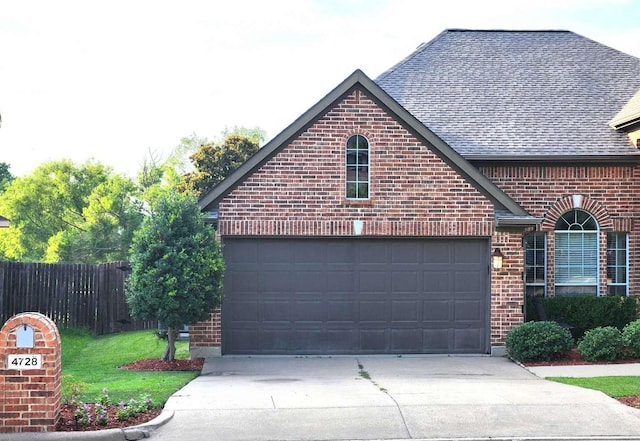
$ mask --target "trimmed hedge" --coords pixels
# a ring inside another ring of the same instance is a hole
[[[549,320],[570,324],[582,330],[582,332],[599,327],[613,326],[620,330],[629,323],[638,318],[639,303],[637,297],[607,296],[598,297],[594,296],[578,296],[576,297],[550,297],[541,299]],[[527,298],[527,320],[538,320],[532,300]]]
[[[628,356],[634,358],[640,358],[640,320],[635,320],[625,326],[622,332],[622,336],[626,347]]]
[[[605,360],[612,361],[616,360],[622,356],[624,352],[625,346],[621,332],[617,327],[610,326],[591,329],[585,332],[584,336],[578,345],[577,350],[587,361]]]
[[[537,322],[527,322],[511,330],[507,336],[505,344],[507,352],[514,359],[522,362],[533,361],[547,361],[562,357],[568,353],[572,347],[574,343],[570,332],[554,322],[546,321],[539,321]]]

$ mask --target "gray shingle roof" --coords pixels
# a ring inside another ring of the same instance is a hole
[[[626,135],[611,128],[609,124],[640,88],[640,59],[621,52],[569,31],[492,31],[446,30],[375,80],[380,86],[425,125],[466,158],[556,155],[631,155],[638,154]]]

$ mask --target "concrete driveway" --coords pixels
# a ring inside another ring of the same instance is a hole
[[[173,419],[153,433],[152,438],[167,440],[348,440],[359,440],[449,438],[540,438],[640,437],[640,411],[627,407],[599,392],[546,381],[502,357],[454,357],[440,356],[418,357],[364,357],[303,358],[226,357],[207,360],[201,376],[176,393],[166,404],[165,412],[175,411]]]

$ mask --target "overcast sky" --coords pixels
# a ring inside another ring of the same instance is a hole
[[[150,151],[164,156],[184,137],[193,133],[213,139],[227,126],[261,127],[271,139],[359,67],[372,79],[411,53],[419,44],[431,40],[446,28],[493,29],[567,29],[635,56],[640,56],[640,0],[457,0],[435,1],[413,0],[245,0],[213,1],[99,0],[0,0],[0,162],[9,162],[13,175],[25,175],[45,161],[69,158],[79,163],[91,159],[110,165],[116,171],[133,177]]]

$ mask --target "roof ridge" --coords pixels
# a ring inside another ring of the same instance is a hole
[[[453,28],[448,28],[443,32],[485,32],[489,33],[493,32],[497,33],[501,32],[506,33],[523,33],[527,32],[534,33],[574,33],[573,31],[565,29],[475,29]]]
[[[375,80],[375,82],[382,81],[387,76],[403,65],[410,59],[417,54],[429,47],[448,33],[455,32],[467,32],[490,33],[565,33],[579,35],[572,31],[559,29],[551,29],[547,30],[537,29],[528,30],[524,29],[520,30],[496,29],[475,29],[453,28],[446,28],[429,41],[419,44],[416,49],[400,61],[379,75]]]

